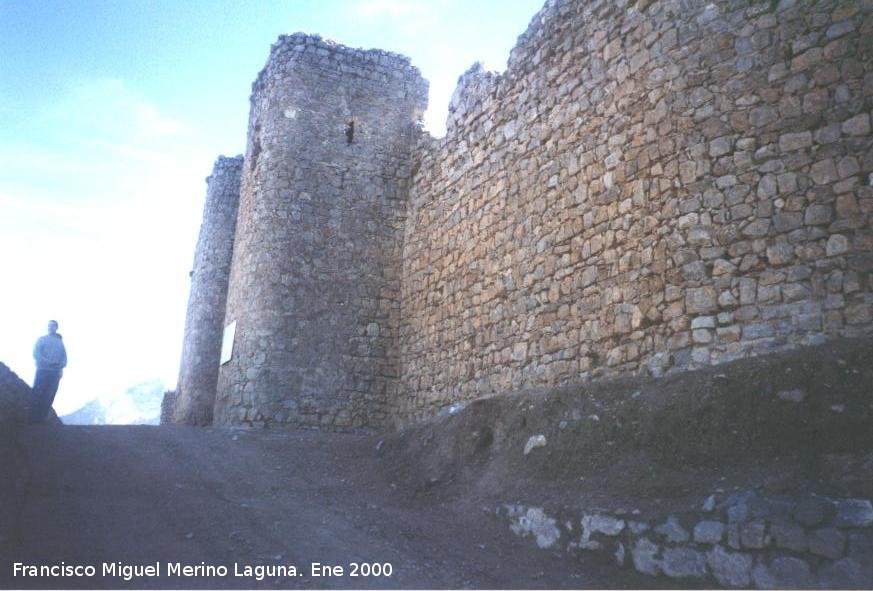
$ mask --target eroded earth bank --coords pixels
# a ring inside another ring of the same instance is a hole
[[[677,376],[597,382],[549,390],[517,392],[473,402],[426,423],[388,435],[179,427],[80,427],[52,425],[21,428],[10,444],[18,464],[3,466],[15,486],[3,488],[4,524],[3,585],[7,587],[276,588],[379,588],[782,587],[870,587],[871,509],[873,344],[864,339],[742,361]],[[95,565],[98,577],[11,578],[13,563]],[[161,566],[161,577],[98,576],[103,562]],[[228,576],[167,576],[168,564],[227,566]],[[391,577],[348,577],[350,563],[391,563]],[[296,565],[299,576],[257,576],[256,567]],[[344,567],[344,576],[312,577],[313,562]],[[235,565],[253,568],[251,576],[234,576]]]

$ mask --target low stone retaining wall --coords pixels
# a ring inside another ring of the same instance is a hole
[[[717,492],[702,501],[698,510],[669,515],[665,518],[647,519],[638,511],[584,511],[568,519],[551,518],[542,508],[515,504],[498,507],[497,514],[509,520],[511,529],[516,535],[532,537],[540,548],[564,548],[568,553],[591,551],[609,553],[618,564],[649,575],[661,575],[674,579],[696,579],[705,585],[714,584],[736,588],[873,588],[873,506],[869,499],[831,498],[813,495],[766,497],[751,490],[731,493]]]

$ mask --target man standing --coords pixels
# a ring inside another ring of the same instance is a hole
[[[30,421],[34,423],[43,422],[52,406],[67,359],[66,353],[61,335],[57,333],[58,325],[57,321],[51,319],[48,324],[48,334],[38,339],[33,352],[37,369],[33,387],[33,393],[30,411]]]

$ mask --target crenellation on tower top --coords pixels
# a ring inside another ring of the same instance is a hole
[[[422,103],[422,114],[427,105],[428,83],[421,76],[419,69],[411,64],[410,58],[400,54],[377,49],[352,48],[318,36],[298,32],[290,35],[281,35],[271,47],[270,56],[264,68],[258,75],[252,86],[253,94],[267,78],[304,64],[321,71],[326,76],[335,78],[341,75],[369,78],[382,82],[387,82],[393,80],[401,82],[401,86],[408,95]]]

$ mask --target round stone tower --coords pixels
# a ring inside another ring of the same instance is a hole
[[[196,425],[210,425],[212,421],[222,339],[224,314],[238,208],[243,156],[231,158],[220,156],[215,163],[212,173],[207,179],[207,191],[202,222],[191,273],[191,284],[184,337],[181,367],[172,417],[172,422]]]
[[[406,57],[384,51],[352,49],[312,36],[296,34],[280,37],[253,88],[239,216],[229,287],[225,325],[236,322],[233,357],[221,367],[215,409],[215,423],[284,423],[329,429],[383,425],[398,379],[399,273],[402,233],[411,164],[411,152],[426,104],[427,84]]]

